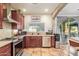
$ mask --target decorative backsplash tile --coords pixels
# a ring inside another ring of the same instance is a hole
[[[8,38],[12,36],[12,30],[10,29],[0,29],[0,40],[6,38]]]

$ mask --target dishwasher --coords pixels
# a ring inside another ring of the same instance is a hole
[[[42,47],[51,47],[51,37],[49,36],[43,36],[42,41]]]

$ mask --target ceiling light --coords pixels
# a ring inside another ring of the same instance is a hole
[[[24,12],[28,11],[26,9],[22,9],[23,13]]]
[[[48,12],[48,9],[43,10],[46,12]]]

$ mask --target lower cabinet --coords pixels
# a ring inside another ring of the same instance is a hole
[[[42,36],[26,36],[24,39],[24,43],[25,41],[24,46],[25,48],[28,47],[26,48],[31,47],[42,47]]]
[[[28,48],[35,47],[43,47],[42,41],[43,43],[42,39],[44,38],[41,36],[25,36],[23,42],[23,44],[24,48]],[[51,46],[49,47],[54,47],[55,49],[56,41],[54,37],[55,36],[51,36],[51,41],[50,42]],[[47,42],[47,44],[48,44],[48,43]]]
[[[52,36],[51,39],[51,46],[55,48],[56,47],[56,43],[55,36]]]
[[[11,56],[11,44],[8,44],[2,47],[0,47],[0,56]]]

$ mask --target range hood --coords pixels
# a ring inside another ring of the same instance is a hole
[[[4,21],[10,23],[16,23],[17,25],[18,22],[12,19],[11,16],[11,10],[15,10],[13,9],[12,9],[11,5],[7,4],[7,8],[4,13],[7,15],[4,17]]]
[[[19,23],[11,18],[11,14],[10,12],[7,16],[7,17],[4,18],[4,21],[10,23],[17,23],[15,24]]]

